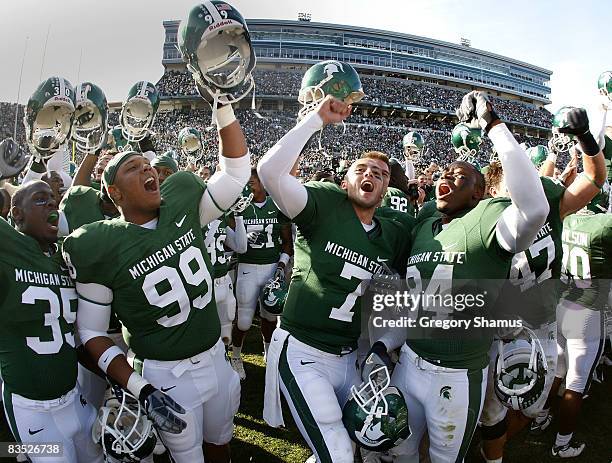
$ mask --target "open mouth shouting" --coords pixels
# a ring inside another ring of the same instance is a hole
[[[158,181],[157,180],[154,176],[151,176],[146,179],[144,183],[144,190],[150,193],[157,193],[159,189]]]
[[[369,180],[363,180],[361,183],[360,187],[362,191],[363,191],[366,193],[371,193],[373,192],[375,187],[374,186],[373,182]]]
[[[58,229],[59,215],[58,211],[54,210],[48,214],[47,221],[51,230],[56,233],[57,233]]]
[[[436,194],[438,199],[442,199],[446,197],[452,193],[453,192],[453,188],[452,187],[448,182],[444,181],[440,181],[437,186],[437,190]]]

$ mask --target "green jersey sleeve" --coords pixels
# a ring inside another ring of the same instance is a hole
[[[105,219],[104,215],[100,208],[100,202],[101,200],[99,191],[89,187],[83,186],[75,186],[70,188],[66,193],[60,204],[59,209],[63,211],[69,226],[69,232],[72,232],[83,225]]]

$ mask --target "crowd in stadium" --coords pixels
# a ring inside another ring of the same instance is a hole
[[[132,85],[119,113],[110,113],[103,89],[90,82],[75,85],[58,75],[42,81],[25,106],[0,103],[0,241],[6,243],[0,256],[0,370],[5,414],[0,433],[10,433],[17,443],[57,444],[61,457],[45,460],[35,447],[16,445],[19,461],[66,463],[138,462],[223,463],[252,461],[252,449],[230,450],[241,400],[253,396],[259,422],[240,424],[268,439],[272,428],[291,427],[312,463],[463,462],[474,456],[488,463],[502,463],[515,446],[533,446],[523,436],[540,439],[550,457],[570,459],[601,448],[600,435],[582,443],[582,408],[603,368],[611,365],[608,320],[611,298],[612,217],[610,205],[612,168],[612,125],[592,134],[586,109],[566,107],[554,116],[529,104],[490,96],[481,89],[462,90],[426,83],[362,75],[349,64],[333,61],[315,62],[305,74],[248,69],[254,52],[243,18],[226,2],[207,2],[192,9],[179,45],[193,75],[169,70],[156,84],[143,80]],[[239,76],[240,84],[254,72],[257,99],[271,97],[292,102],[307,91],[313,101],[300,101],[300,112],[233,108],[228,99],[250,98],[250,94],[232,95],[228,81]],[[244,340],[257,324],[266,379],[252,375]],[[161,109],[160,100],[185,96],[205,100],[207,109]],[[604,113],[612,102],[612,72],[602,74],[598,85]],[[517,134],[527,125],[539,127],[547,139]],[[207,70],[233,67],[234,73],[209,75]],[[12,141],[16,110],[19,122],[17,140]],[[262,450],[283,458],[284,448]]]

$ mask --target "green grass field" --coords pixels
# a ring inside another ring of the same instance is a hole
[[[275,429],[266,425],[262,418],[265,370],[262,353],[263,349],[258,326],[254,323],[245,343],[244,355],[247,380],[243,383],[240,410],[235,420],[236,428],[232,448],[232,463],[276,463],[280,462],[303,463],[311,454],[295,425],[287,408],[283,408],[287,429]],[[605,370],[607,381],[602,384],[593,383],[590,396],[585,402],[576,437],[588,444],[582,456],[569,461],[577,463],[608,463],[612,461],[612,445],[609,438],[612,421],[612,367]],[[546,433],[535,438],[524,432],[516,436],[507,446],[504,463],[517,463],[548,462],[553,460],[550,456],[550,449],[556,435],[556,424],[554,420]],[[479,455],[477,444],[480,438],[477,431],[466,463],[479,463],[483,461]],[[5,422],[0,425],[0,441],[12,440]],[[164,455],[155,458],[155,463],[166,463],[170,460]],[[15,461],[8,458],[0,461]]]

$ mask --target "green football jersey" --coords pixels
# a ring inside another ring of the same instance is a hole
[[[64,214],[68,223],[70,233],[83,225],[106,219],[100,207],[101,199],[101,193],[93,188],[84,186],[75,186],[68,189],[61,202],[59,208]]]
[[[33,400],[48,400],[58,398],[75,387],[77,374],[77,357],[75,347],[74,328],[77,306],[77,297],[73,282],[64,267],[60,251],[49,257],[42,252],[37,241],[17,231],[0,217],[0,239],[3,243],[3,251],[0,255],[0,367],[5,389]]]
[[[382,207],[377,208],[375,214],[376,217],[383,217],[391,219],[396,221],[406,226],[408,230],[412,230],[416,222],[416,220],[413,216],[390,207],[380,206]]]
[[[594,310],[601,310],[607,302],[612,276],[612,214],[586,214],[578,213],[567,217],[564,221],[563,236],[563,279],[568,284],[563,293],[562,298],[575,302],[584,307]]]
[[[417,221],[421,221],[431,217],[440,217],[443,215],[437,210],[437,206],[435,198],[434,199],[423,203],[423,204],[419,210],[417,216]]]
[[[473,209],[443,226],[440,218],[434,216],[417,223],[407,268],[406,281],[416,294],[435,294],[439,291],[449,291],[453,294],[473,294],[480,289],[470,285],[470,280],[478,280],[487,285],[485,290],[480,292],[484,301],[482,311],[484,317],[490,314],[509,270],[512,255],[499,246],[496,236],[496,224],[503,211],[511,203],[507,198],[483,200]],[[464,333],[462,339],[428,339],[423,336],[414,336],[415,332],[409,328],[407,344],[420,356],[434,363],[453,368],[484,368],[488,363],[488,351],[492,340],[485,336],[467,340]],[[445,314],[440,311],[437,316],[459,317],[459,312]],[[429,317],[429,313],[423,311],[421,306],[419,315]]]
[[[125,341],[139,358],[167,361],[185,359],[208,349],[216,343],[220,335],[220,326],[213,294],[212,266],[204,245],[204,240],[199,220],[199,203],[207,186],[191,172],[178,172],[167,179],[161,187],[162,202],[156,229],[149,229],[127,222],[120,218],[98,222],[81,227],[67,237],[64,243],[64,256],[78,283],[98,283],[113,290],[112,310],[122,323]]]
[[[282,228],[290,223],[285,216],[281,213],[271,197],[267,196],[264,204],[261,208],[252,202],[244,211],[243,216],[247,234],[247,253],[239,254],[238,257],[240,263],[256,264],[260,265],[265,264],[269,264],[278,262],[281,252],[281,240],[280,233]]]
[[[533,328],[554,321],[556,316],[556,308],[560,294],[560,285],[561,265],[563,253],[561,239],[563,224],[559,214],[560,203],[566,188],[559,182],[547,177],[540,177],[550,210],[545,223],[532,244],[527,250],[514,255],[508,277],[508,282],[504,287],[501,295],[496,306],[496,313],[518,315]]]
[[[281,326],[299,340],[322,351],[337,354],[349,352],[356,348],[361,329],[361,298],[372,275],[383,271],[382,263],[401,272],[404,267],[410,243],[411,229],[397,221],[381,217],[375,217],[376,227],[368,233],[363,228],[345,191],[334,184],[323,182],[311,182],[307,184],[308,200],[306,207],[293,221],[297,226],[297,236],[295,244],[295,259],[291,283],[281,319]]]
[[[382,201],[381,206],[385,207],[389,207],[397,211],[408,214],[414,217],[415,213],[414,208],[409,198],[402,190],[393,187],[389,187]]]
[[[227,220],[225,214],[221,219],[217,219],[208,224],[209,225],[202,230],[205,237],[205,244],[213,269],[213,275],[215,279],[225,276],[228,272],[229,268],[229,258],[226,254],[224,246],[226,235]]]
[[[100,182],[95,180],[91,180],[90,183],[90,187],[95,190],[100,191],[101,191],[101,184]]]

